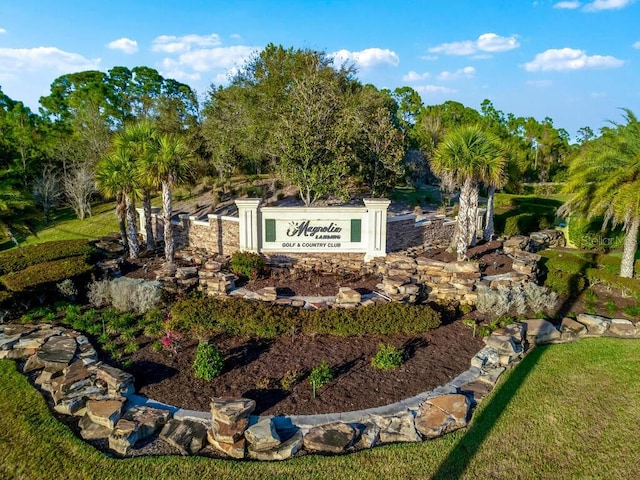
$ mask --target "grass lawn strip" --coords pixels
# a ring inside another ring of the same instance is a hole
[[[389,445],[341,457],[306,456],[281,463],[238,462],[197,457],[184,458],[176,456],[133,458],[121,460],[110,458],[75,437],[70,430],[52,417],[43,398],[16,369],[12,361],[0,360],[0,473],[0,478],[138,479],[205,478],[217,476],[230,479],[257,478],[495,478],[635,478],[640,452],[635,446],[640,415],[640,392],[637,381],[640,371],[640,341],[603,338],[583,340],[572,344],[538,347],[528,354],[519,366],[508,372],[475,414],[470,427],[439,439],[418,444]]]

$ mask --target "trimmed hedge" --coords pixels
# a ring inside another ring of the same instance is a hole
[[[84,239],[77,240],[67,240],[48,242],[36,245],[28,246],[0,253],[0,275],[19,271],[31,266],[64,258],[81,256],[87,258],[96,254],[96,249]]]
[[[364,334],[388,334],[425,332],[440,325],[440,315],[429,306],[392,303],[368,306],[352,309],[305,310],[296,308],[234,298],[223,299],[207,297],[197,297],[178,301],[171,310],[171,316],[168,326],[169,330],[196,336],[209,335],[221,331],[238,335],[254,335],[265,338],[271,338],[281,335],[296,333],[310,334],[315,333],[349,336]]]
[[[85,256],[75,256],[74,257],[66,258],[38,264],[30,266],[18,272],[13,272],[0,276],[0,281],[5,285],[7,289],[13,292],[24,292],[42,286],[46,286],[70,278],[76,277],[91,272],[94,267],[86,262]]]

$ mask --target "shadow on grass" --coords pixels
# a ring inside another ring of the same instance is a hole
[[[473,417],[472,423],[464,435],[441,464],[432,479],[456,479],[462,476],[472,461],[482,444],[490,434],[507,406],[516,395],[520,387],[527,377],[533,370],[547,347],[541,346],[531,350],[505,381],[497,386],[487,405]]]

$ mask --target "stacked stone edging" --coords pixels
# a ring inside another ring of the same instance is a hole
[[[531,319],[500,328],[484,339],[486,345],[472,358],[470,368],[445,385],[390,405],[357,411],[321,415],[269,416],[251,416],[255,404],[254,400],[231,398],[213,399],[211,412],[199,412],[179,409],[134,394],[132,375],[98,361],[97,354],[85,336],[65,328],[48,325],[0,325],[0,358],[24,361],[23,372],[35,375],[35,384],[49,395],[59,413],[80,417],[81,436],[86,440],[106,439],[111,449],[126,456],[139,440],[159,433],[159,438],[185,456],[197,454],[209,443],[215,451],[233,458],[250,458],[258,460],[285,460],[303,449],[310,453],[343,453],[393,442],[416,442],[438,437],[467,425],[475,407],[493,388],[504,371],[519,362],[531,347],[542,344],[571,342],[590,337],[640,338],[640,324],[624,319],[612,319],[595,315],[581,314],[575,319],[565,318],[558,327],[543,319]]]

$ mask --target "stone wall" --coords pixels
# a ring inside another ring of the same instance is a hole
[[[210,412],[190,411],[159,403],[135,394],[133,376],[99,361],[97,353],[86,337],[76,332],[50,325],[0,325],[0,358],[19,360],[23,373],[32,375],[34,382],[48,397],[57,413],[79,417],[80,435],[86,440],[106,440],[110,449],[121,455],[128,455],[139,441],[154,442],[156,437],[183,455],[197,455],[208,443],[217,452],[235,459],[286,460],[302,449],[309,453],[342,454],[395,442],[418,442],[435,438],[467,426],[477,405],[493,388],[504,371],[521,360],[533,345],[570,342],[590,337],[640,338],[640,325],[625,319],[612,319],[580,313],[576,319],[565,318],[558,327],[543,319],[533,319],[505,326],[485,338],[485,345],[471,360],[470,368],[445,385],[390,405],[364,410],[322,415],[260,416],[251,415],[256,406],[255,401],[244,398],[213,398]]]
[[[433,248],[448,247],[451,243],[455,229],[456,221],[439,216],[420,218],[413,214],[388,218],[387,227],[387,252],[395,252],[418,246],[428,246]]]
[[[208,215],[207,220],[199,220],[194,216],[181,216],[180,221],[174,223],[174,232],[177,248],[196,250],[202,251],[212,256],[229,256],[238,251],[239,251],[239,219],[236,217],[232,217],[217,215]]]

